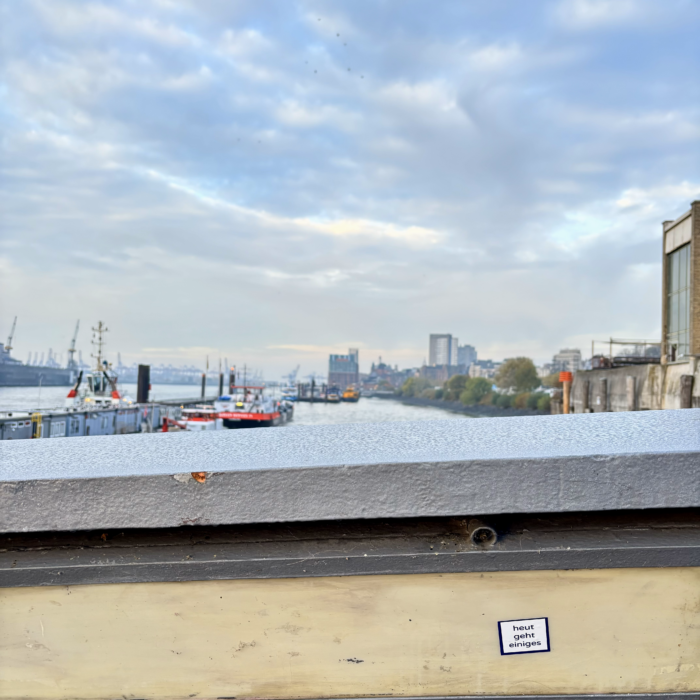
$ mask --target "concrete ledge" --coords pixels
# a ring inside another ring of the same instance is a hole
[[[123,528],[380,518],[457,516],[472,514],[555,512],[700,507],[700,410],[687,410],[406,423],[318,426],[230,431],[207,434],[160,434],[6,442],[0,444],[0,532],[14,532]],[[191,478],[191,472],[206,472],[204,484]]]

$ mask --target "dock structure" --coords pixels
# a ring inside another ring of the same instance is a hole
[[[327,383],[317,384],[314,381],[309,383],[297,383],[297,396],[295,400],[300,402],[317,403],[326,403],[328,400],[328,387]]]
[[[10,411],[0,412],[0,441],[24,439],[122,435],[141,432],[152,432],[160,429],[163,419],[178,416],[180,408],[213,402],[217,397],[197,398],[186,398],[166,399],[153,402],[128,404],[117,404],[111,407],[99,408],[82,407]]]
[[[431,422],[291,427],[287,429],[141,435],[66,441],[16,441],[0,445],[0,698],[339,698],[551,697],[700,698],[700,409]]]

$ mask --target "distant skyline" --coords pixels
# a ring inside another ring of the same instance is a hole
[[[0,340],[4,342],[15,314],[19,317],[13,355],[24,361],[29,352],[66,352],[77,319],[82,320],[78,346],[89,357],[89,328],[100,319],[108,324],[107,354],[114,359],[203,365],[206,355],[262,369],[271,380],[301,364],[301,374],[326,373],[329,354],[359,347],[362,372],[379,357],[402,368],[427,361],[429,333],[451,333],[492,360],[525,354],[541,365],[562,347],[580,348],[587,357],[591,339],[661,337],[661,221],[679,217],[700,194],[700,53],[697,49],[700,3],[689,0],[508,0],[368,2],[167,0],[98,2],[34,1],[0,8],[3,39],[0,72]]]

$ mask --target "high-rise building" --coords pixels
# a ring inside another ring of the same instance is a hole
[[[329,367],[328,382],[329,386],[336,386],[342,391],[350,385],[359,385],[359,350],[355,349],[350,349],[347,355],[341,355],[331,354],[329,360]]]
[[[456,366],[463,363],[459,360],[460,354],[460,348],[458,338],[449,334],[431,334],[429,342],[429,366]],[[472,349],[474,353],[474,360],[476,357],[476,353],[471,346],[464,346]]]
[[[578,349],[563,349],[554,355],[551,365],[553,373],[564,371],[575,372],[579,370],[581,366],[581,351]]]
[[[450,334],[431,334],[429,340],[429,366],[451,365],[456,364],[458,341]]]
[[[450,352],[449,365],[458,365],[458,338],[453,336],[451,340]]]
[[[472,345],[464,345],[462,346],[458,346],[457,357],[457,365],[468,367],[477,361],[477,351]]]

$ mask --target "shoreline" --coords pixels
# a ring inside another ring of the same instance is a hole
[[[433,407],[457,413],[461,413],[475,417],[506,417],[525,416],[548,415],[540,412],[535,409],[529,409],[503,408],[496,406],[476,404],[478,405],[466,406],[458,401],[446,401],[438,399],[432,399],[417,397],[405,397],[396,395],[382,394],[376,394],[372,398],[398,401],[404,404],[425,407]]]

